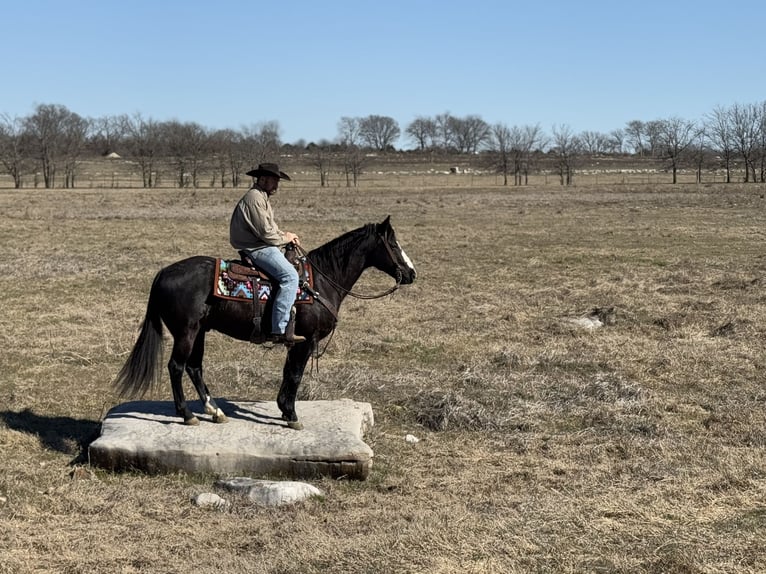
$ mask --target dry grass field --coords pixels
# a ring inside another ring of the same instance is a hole
[[[419,274],[417,282],[385,300],[344,302],[339,328],[315,371],[305,377],[300,399],[349,398],[372,403],[377,423],[367,438],[376,455],[368,481],[316,480],[327,496],[289,507],[265,509],[226,494],[233,504],[226,512],[197,508],[190,499],[211,489],[215,476],[112,474],[87,465],[87,448],[107,410],[119,402],[110,385],[134,342],[154,274],[164,265],[193,254],[233,256],[228,240],[228,216],[244,189],[162,190],[87,188],[72,190],[0,190],[0,459],[0,573],[354,573],[722,573],[766,571],[766,251],[766,187],[757,185],[593,185],[502,188],[494,180],[443,178],[379,176],[356,190],[314,187],[307,180],[284,185],[273,201],[283,227],[299,233],[308,249],[388,213]],[[208,384],[216,396],[249,400],[276,399],[284,351],[258,348],[214,334],[209,337],[206,358]],[[597,308],[614,307],[614,321],[590,332],[569,321]],[[360,291],[379,291],[392,285],[388,276],[369,270],[358,285]],[[153,399],[171,398],[167,376]],[[409,432],[421,439],[416,445],[404,441]]]

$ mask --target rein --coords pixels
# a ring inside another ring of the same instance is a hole
[[[309,259],[308,254],[302,247],[296,245],[295,248],[299,255],[305,258],[311,264],[313,269],[325,278],[331,286],[352,297],[363,300],[372,300],[382,298],[395,292],[401,286],[402,275],[397,265],[397,273],[396,284],[390,288],[380,293],[371,295],[366,294],[362,294],[346,288],[340,285],[319,268]],[[391,258],[392,262],[396,263],[395,257],[388,243],[384,240],[384,244]],[[337,314],[333,313],[337,318]]]
[[[380,293],[371,295],[357,293],[340,285],[326,273],[316,266],[314,262],[308,257],[308,253],[298,245],[294,245],[294,248],[299,255],[311,264],[313,270],[322,276],[331,286],[352,297],[363,300],[370,300],[382,298],[395,292],[401,286],[402,274],[397,265],[397,271],[396,284],[392,287]],[[312,359],[311,373],[313,371],[316,364],[316,372],[319,373],[319,359],[326,353],[335,331],[335,326],[334,326],[326,343],[324,349],[320,353],[318,342],[314,341],[314,356]],[[338,317],[337,310],[306,283],[301,286],[308,291],[313,297],[329,311],[334,318],[337,325]],[[387,241],[383,237],[383,242],[388,252],[392,262],[396,265],[396,259]]]

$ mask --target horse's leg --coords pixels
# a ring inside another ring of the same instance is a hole
[[[191,331],[178,336],[174,338],[174,343],[170,359],[168,363],[168,367],[173,395],[176,409],[176,413],[184,418],[184,424],[191,425],[196,425],[200,422],[189,409],[185,399],[182,384],[183,375],[187,361],[191,353],[196,335],[196,331]]]
[[[302,429],[303,425],[299,422],[295,409],[295,400],[300,383],[307,363],[311,353],[312,345],[311,339],[293,346],[289,349],[283,371],[283,379],[278,396],[277,401],[278,406],[282,414],[282,418],[287,422],[289,427],[298,430]]]
[[[205,331],[201,330],[196,337],[192,351],[186,363],[186,371],[190,378],[204,406],[205,413],[213,416],[213,422],[220,423],[228,422],[227,418],[211,396],[209,391],[204,382],[202,364],[204,355]]]

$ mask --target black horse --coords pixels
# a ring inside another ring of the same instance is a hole
[[[184,369],[189,376],[204,406],[206,414],[212,415],[215,422],[226,422],[226,416],[216,403],[204,382],[202,366],[206,332],[215,330],[237,339],[249,341],[253,328],[253,304],[249,301],[242,302],[214,297],[213,289],[216,260],[212,257],[196,256],[172,264],[159,271],[152,284],[145,317],[138,339],[115,381],[122,395],[142,395],[161,378],[157,363],[161,362],[163,322],[171,334],[174,342],[168,366],[176,411],[186,424],[198,424],[198,420],[187,406],[182,386]],[[337,320],[337,310],[365,269],[375,267],[396,279],[397,284],[411,284],[416,276],[414,266],[402,249],[388,216],[381,224],[369,224],[347,233],[308,253],[306,257],[314,269],[314,289],[322,301],[296,306],[295,333],[306,337],[306,341],[289,347],[277,403],[283,418],[291,428],[301,428],[295,409],[295,399],[307,362],[315,345],[334,330]]]

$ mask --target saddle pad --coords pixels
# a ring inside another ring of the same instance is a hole
[[[236,273],[232,274],[230,270],[232,265],[241,266],[241,262],[237,260],[228,260],[217,258],[216,263],[213,291],[213,295],[220,298],[242,301],[247,300],[253,300],[254,294],[257,294],[259,300],[264,303],[268,301],[271,295],[272,289],[271,281],[255,276],[245,278]],[[308,304],[313,303],[313,298],[309,292],[301,287],[305,282],[313,289],[313,273],[309,262],[302,262],[298,270],[299,276],[299,283],[295,304]]]

